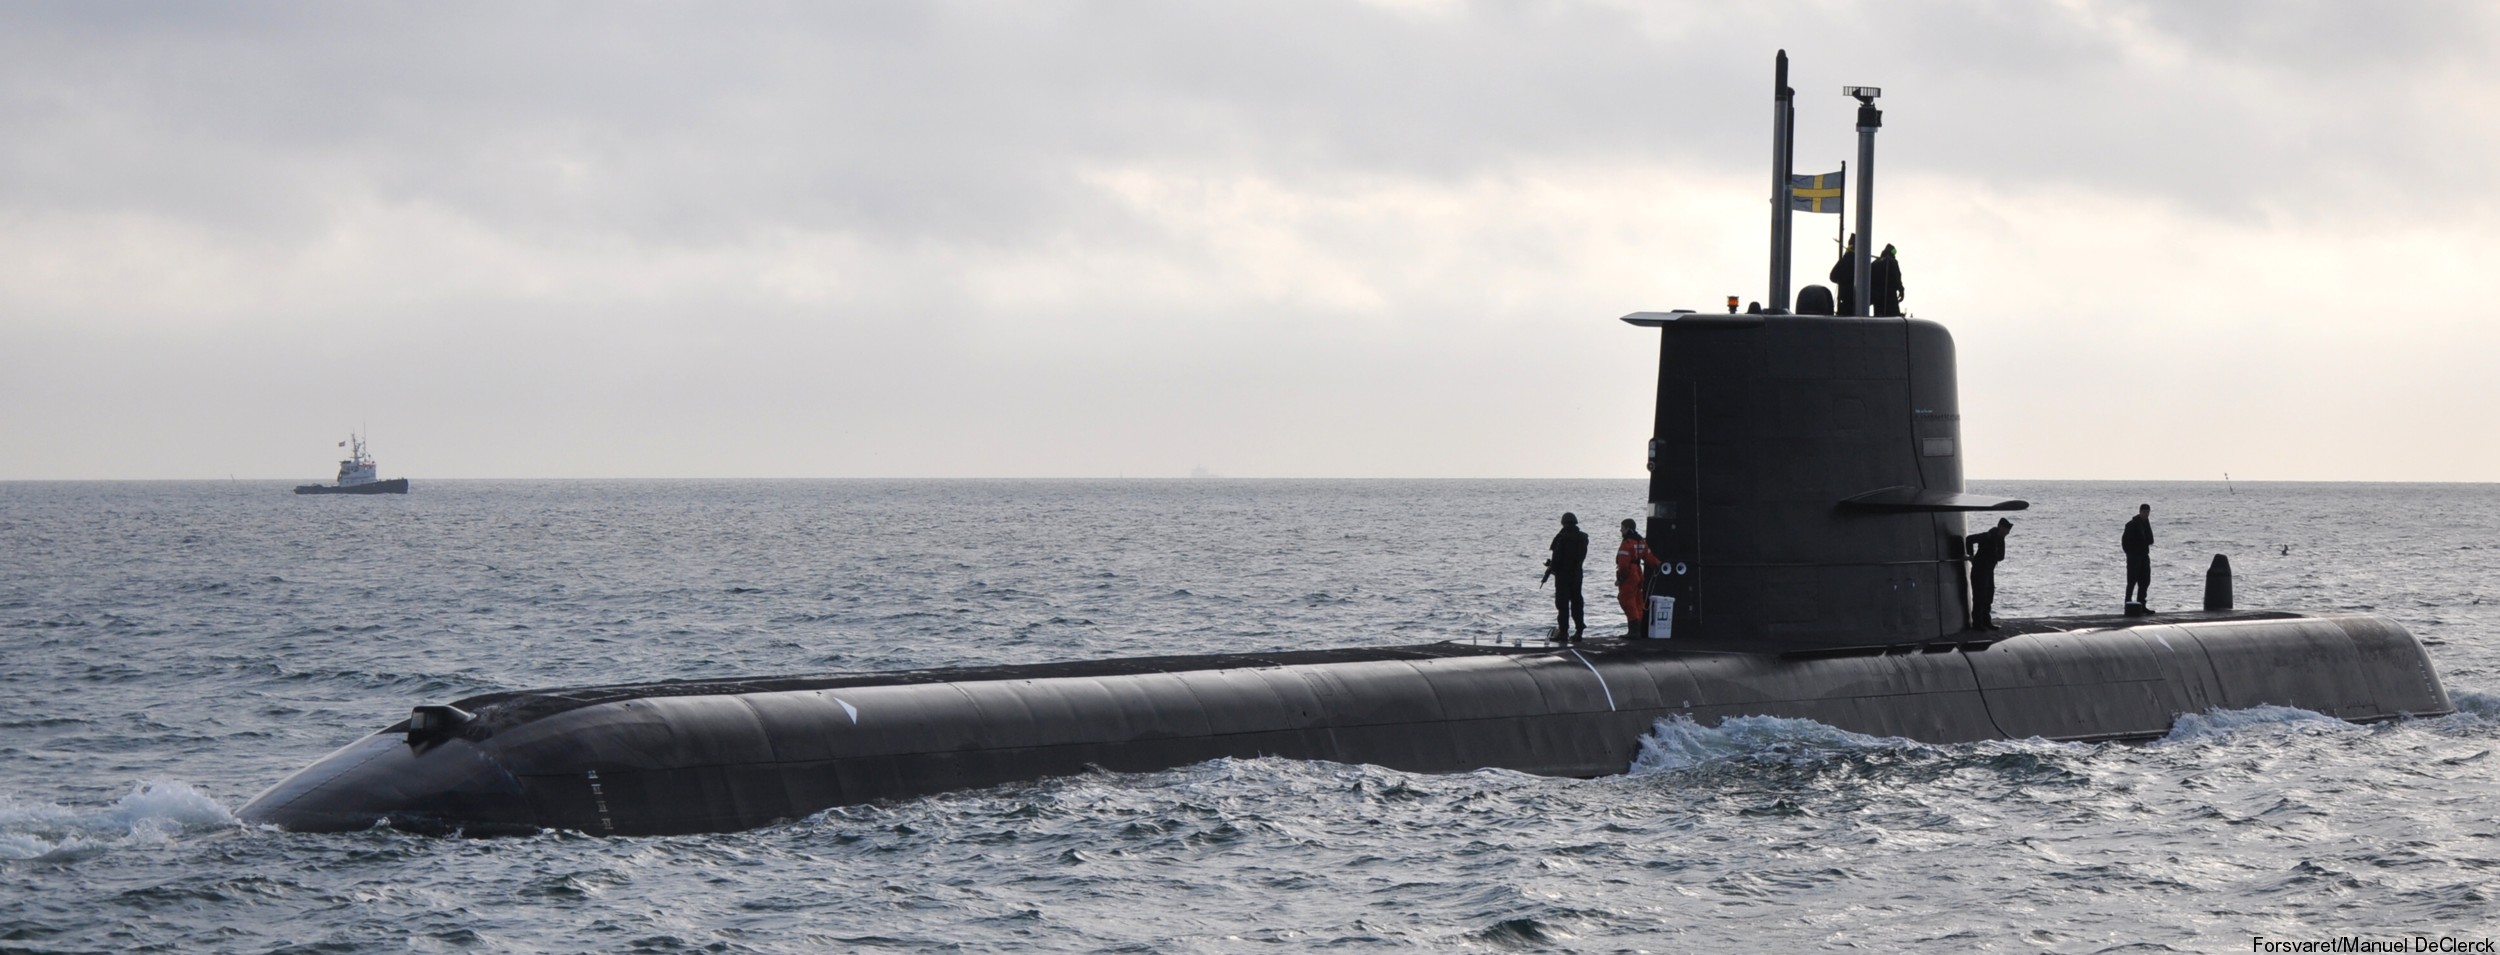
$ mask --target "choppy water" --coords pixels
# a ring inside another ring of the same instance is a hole
[[[1570,508],[1599,528],[1641,509],[1636,482],[421,482],[407,498],[293,498],[280,483],[0,484],[0,951],[830,951],[1727,950],[2249,951],[2250,937],[2500,936],[2500,604],[2500,486],[1991,483],[1974,488],[2030,498],[1999,574],[2001,616],[2114,608],[2120,589],[2117,530],[2139,500],[2157,508],[2156,606],[2194,604],[2211,554],[2233,556],[2241,606],[2374,609],[2422,635],[2465,713],[2363,728],[2288,709],[2194,715],[2156,745],[1918,745],[1776,718],[1659,726],[1626,776],[1577,782],[1490,771],[1448,777],[1285,760],[1221,761],[1158,774],[1096,776],[834,812],[758,832],[673,838],[448,840],[387,832],[312,836],[240,829],[229,812],[272,781],[423,702],[526,686],[1281,647],[1532,638],[1551,610],[1534,581],[1553,516]]]

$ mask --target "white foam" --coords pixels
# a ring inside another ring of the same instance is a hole
[[[2450,690],[2451,701],[2459,715],[2468,715],[2484,719],[2500,719],[2500,695],[2470,690]]]
[[[1658,720],[1640,741],[1639,751],[1628,771],[1632,775],[1676,771],[1722,760],[1771,758],[1801,760],[1838,753],[1878,750],[1920,748],[1924,745],[1901,738],[1878,737],[1846,731],[1812,720],[1766,716],[1730,717],[1714,727],[1703,727],[1684,715]]]
[[[2257,727],[2331,728],[2349,728],[2355,725],[2315,711],[2275,705],[2263,705],[2246,709],[2232,710],[2216,709],[2201,713],[2182,714],[2176,717],[2170,733],[2152,745],[2157,745],[2226,736]]]
[[[26,803],[0,798],[0,860],[64,860],[127,845],[161,844],[183,834],[236,827],[241,824],[226,807],[183,781],[148,780],[140,782],[108,808],[65,807],[49,803]]]

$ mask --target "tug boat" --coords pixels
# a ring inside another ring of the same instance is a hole
[[[363,438],[351,433],[351,438],[341,444],[352,448],[351,458],[340,461],[336,485],[302,485],[295,488],[294,493],[299,495],[318,494],[406,494],[410,483],[404,478],[381,480],[377,478],[377,464],[370,456]]]

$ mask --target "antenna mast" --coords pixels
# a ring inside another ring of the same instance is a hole
[[[1774,138],[1772,208],[1770,232],[1770,284],[1765,310],[1773,314],[1784,314],[1790,311],[1793,246],[1792,235],[1793,221],[1790,193],[1793,171],[1794,90],[1788,85],[1788,59],[1783,48],[1776,55],[1773,134]]]
[[[1882,112],[1873,104],[1882,91],[1875,87],[1848,86],[1843,93],[1859,100],[1856,125],[1858,136],[1858,203],[1856,213],[1857,227],[1854,258],[1854,314],[1862,317],[1873,314],[1871,297],[1870,258],[1873,253],[1872,216],[1873,176],[1875,137],[1882,124]]]

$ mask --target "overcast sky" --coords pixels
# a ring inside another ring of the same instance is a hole
[[[369,426],[385,477],[1186,476],[1194,467],[1238,477],[1633,477],[1643,473],[1656,337],[1614,321],[1622,313],[1765,297],[1770,62],[1786,47],[1799,93],[1799,172],[1830,171],[1855,152],[1847,83],[1883,87],[1876,238],[1900,246],[1910,309],[1957,335],[1968,472],[1977,478],[2500,481],[2500,327],[2491,304],[2500,252],[2500,17],[2485,3],[1343,3],[794,3],[10,4],[0,8],[0,478],[328,478],[347,431]],[[1800,285],[1829,268],[1833,217],[1798,217]]]

